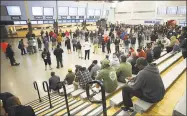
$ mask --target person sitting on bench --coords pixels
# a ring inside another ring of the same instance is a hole
[[[110,61],[106,59],[103,61],[102,60],[103,69],[100,70],[97,77],[96,76],[96,80],[100,80],[104,82],[103,83],[105,90],[107,93],[111,93],[115,91],[118,86],[117,78],[116,73],[116,71],[111,67],[110,66]],[[97,85],[96,87],[98,87]]]
[[[122,55],[121,58],[121,62],[119,67],[116,71],[118,81],[124,83],[126,83],[125,79],[128,77],[131,77],[132,75],[132,65],[128,62],[126,62],[127,57],[124,55]]]
[[[134,106],[133,105],[131,98],[133,96],[135,96],[147,102],[154,103],[161,101],[163,99],[165,92],[165,88],[163,83],[158,69],[156,66],[156,64],[148,64],[148,63],[145,58],[141,58],[143,57],[139,58],[138,58],[136,62],[136,67],[138,67],[140,71],[134,79],[131,77],[127,78],[132,81],[132,78],[134,82],[135,83],[130,86],[125,86],[122,91],[123,101],[123,103],[125,107],[122,107],[122,110],[127,111],[133,112],[133,109],[129,108]]]
[[[55,72],[51,72],[51,78],[49,80],[49,88],[50,92],[52,88],[53,91],[59,91],[57,90],[61,88],[58,87],[58,83],[60,82],[60,77],[55,75]]]

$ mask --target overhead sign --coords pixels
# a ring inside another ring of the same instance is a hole
[[[53,16],[45,16],[45,19],[53,19]]]
[[[21,20],[21,17],[19,16],[11,16],[11,19],[14,20]]]
[[[43,16],[34,16],[34,19],[43,19]]]

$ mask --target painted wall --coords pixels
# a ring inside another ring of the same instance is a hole
[[[182,6],[186,5],[186,1],[124,1],[122,2],[118,2],[116,6],[115,19],[115,21],[122,21],[129,24],[144,24],[144,20],[154,20],[158,19],[161,20],[161,23],[171,19],[176,19],[178,24],[179,20],[186,20],[186,15],[157,15],[157,7],[161,7],[176,6]],[[136,13],[139,11],[143,11],[146,13]]]

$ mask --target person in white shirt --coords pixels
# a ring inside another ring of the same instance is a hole
[[[170,45],[171,41],[165,36],[162,42],[164,45],[164,47],[166,47]]]
[[[32,42],[34,53],[36,53],[37,52],[36,47],[37,44],[35,39],[33,38],[32,40],[33,44]]]
[[[86,39],[84,45],[83,45],[85,52],[85,61],[87,56],[89,61],[90,51],[91,45],[88,41],[88,39]]]
[[[114,68],[115,69],[117,69],[119,67],[120,63],[118,58],[114,52],[109,58],[110,64],[110,66]]]

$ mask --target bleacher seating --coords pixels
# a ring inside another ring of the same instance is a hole
[[[186,116],[186,92],[185,90],[184,94],[175,107],[173,111],[173,116]]]

